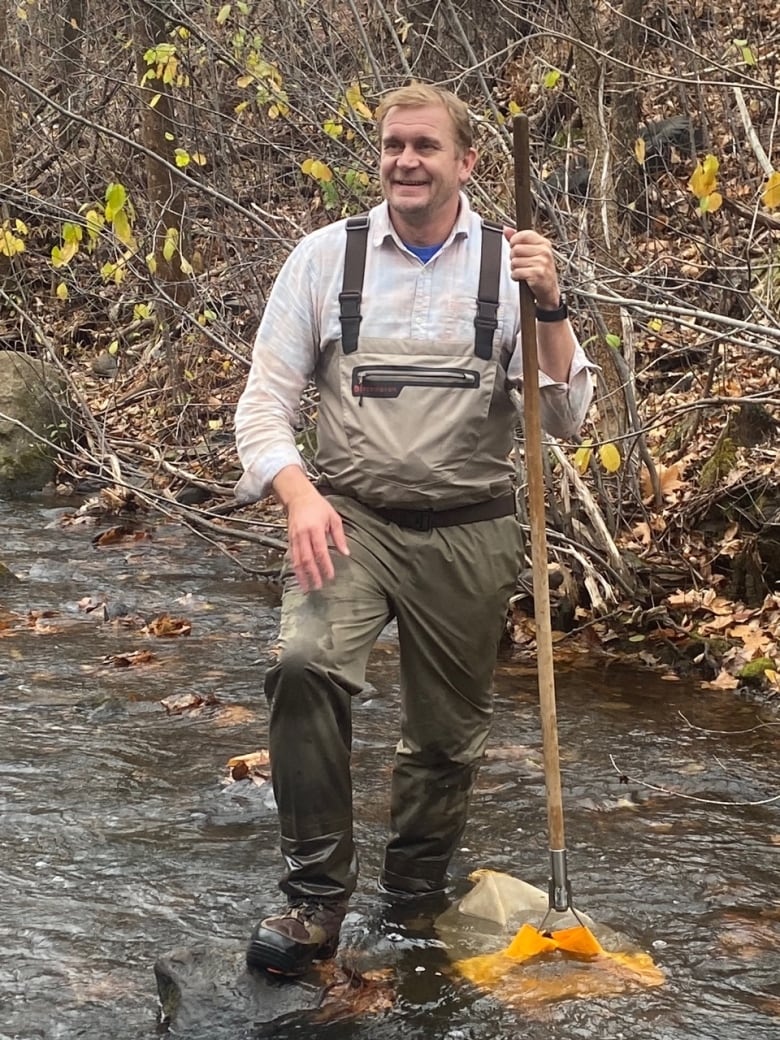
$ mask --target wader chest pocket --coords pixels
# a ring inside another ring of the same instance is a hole
[[[436,368],[417,365],[408,365],[367,366],[356,366],[352,372],[351,384],[353,397],[360,398],[361,406],[364,398],[398,398],[405,387],[436,387],[450,389],[477,389],[480,385],[480,375],[477,371],[452,368]]]

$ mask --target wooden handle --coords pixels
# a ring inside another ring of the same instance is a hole
[[[526,281],[519,284],[520,300],[523,373],[523,422],[525,438],[525,459],[528,487],[528,502],[531,539],[535,621],[536,627],[538,684],[540,703],[550,848],[563,851],[565,845],[555,693],[547,554],[538,361],[536,335],[535,302]],[[517,228],[521,231],[532,227],[528,117],[522,114],[515,117],[513,124],[515,188]]]

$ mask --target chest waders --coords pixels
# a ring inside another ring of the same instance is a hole
[[[394,522],[415,528],[458,525],[511,514],[515,508],[511,491],[512,469],[509,460],[516,414],[506,392],[506,369],[511,348],[498,319],[504,236],[499,225],[483,222],[481,234],[481,259],[476,299],[462,295],[440,309],[442,326],[425,335],[427,308],[433,284],[431,273],[410,274],[410,306],[420,312],[398,317],[409,322],[410,332],[420,328],[424,337],[388,335],[394,316],[381,312],[381,300],[370,299],[364,312],[363,287],[369,232],[367,215],[348,219],[342,286],[339,296],[341,339],[323,349],[315,376],[319,396],[317,465],[324,489],[355,498]],[[381,251],[373,248],[370,261],[381,265]]]
[[[380,880],[387,890],[406,893],[440,892],[445,887],[448,865],[465,828],[470,792],[486,745],[492,713],[491,683],[497,647],[520,559],[508,454],[515,414],[506,392],[499,298],[502,247],[500,227],[485,225],[477,299],[464,297],[455,333],[446,340],[371,337],[377,302],[362,299],[368,238],[366,217],[348,223],[341,306],[343,339],[325,349],[319,369],[318,461],[350,538],[350,557],[332,554],[335,578],[315,593],[303,593],[286,570],[277,664],[267,672],[265,686],[270,705],[269,742],[286,872],[280,886],[290,899],[342,900],[354,891],[358,868],[352,820],[352,699],[363,690],[368,656],[383,627],[395,617],[399,632],[401,724],[390,791],[390,833]]]

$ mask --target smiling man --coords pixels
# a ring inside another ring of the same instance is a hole
[[[400,658],[400,726],[390,794],[390,828],[378,890],[389,900],[407,900],[445,893],[450,861],[465,827],[470,793],[487,742],[492,712],[491,684],[497,649],[520,561],[510,454],[515,416],[507,390],[522,374],[518,280],[526,280],[536,300],[542,420],[551,434],[568,438],[580,427],[591,398],[590,366],[572,331],[561,295],[550,241],[531,231],[515,232],[482,222],[463,192],[477,160],[466,104],[447,91],[415,83],[387,95],[377,110],[383,202],[363,217],[343,220],[310,234],[294,249],[277,278],[257,333],[249,379],[236,412],[237,449],[245,470],[235,492],[241,502],[274,494],[286,509],[289,547],[285,562],[278,662],[265,674],[272,776],[279,813],[285,906],[260,921],[251,934],[247,965],[285,974],[302,974],[314,960],[333,956],[359,869],[354,845],[350,767],[352,698],[362,689],[369,652],[387,622],[397,620]],[[307,476],[294,440],[299,395],[313,378],[319,393],[315,486]]]

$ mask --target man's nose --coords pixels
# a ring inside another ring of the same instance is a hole
[[[419,158],[413,145],[406,145],[404,148],[399,158],[399,162],[405,166],[415,165],[419,162]]]

